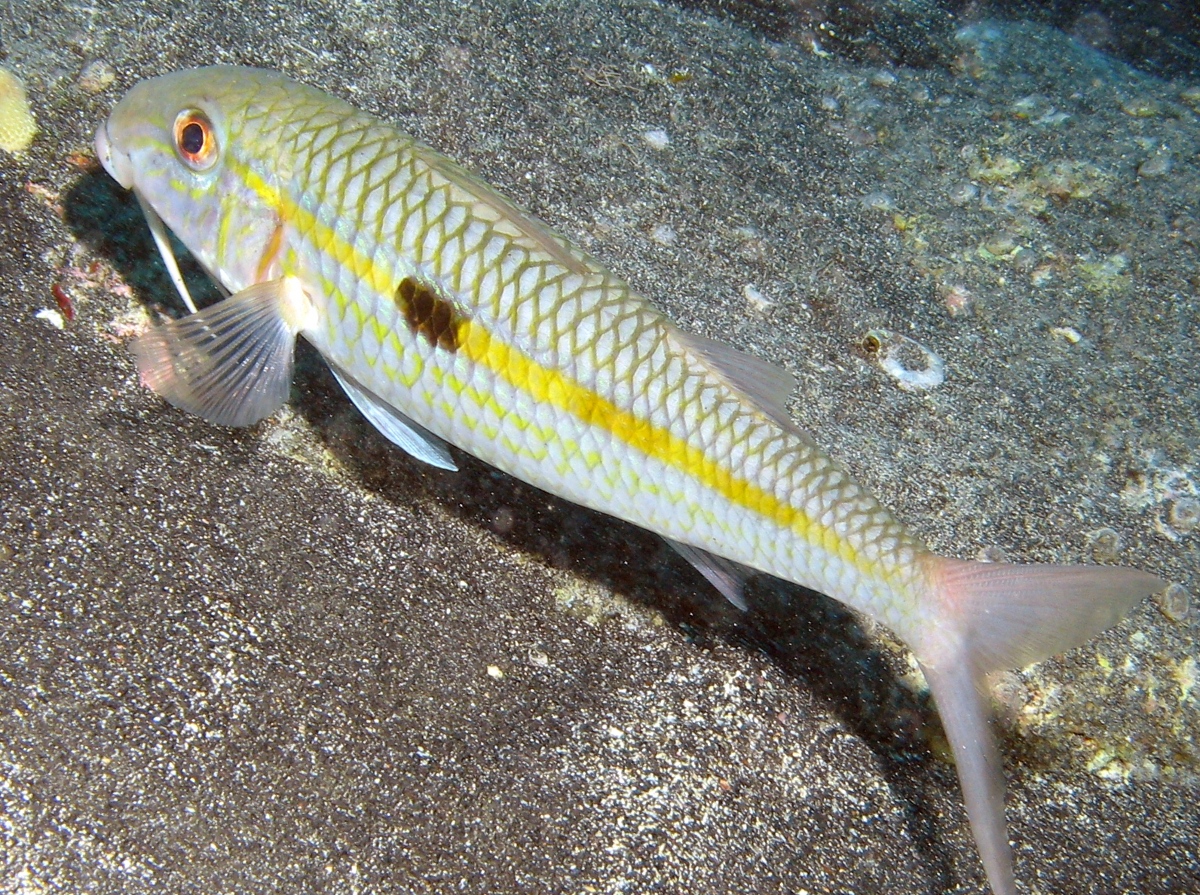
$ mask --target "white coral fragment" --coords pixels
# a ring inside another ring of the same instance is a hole
[[[880,367],[894,379],[901,389],[914,392],[935,388],[945,380],[945,368],[943,360],[934,352],[907,336],[884,329],[871,329],[864,338],[864,345],[873,354]]]

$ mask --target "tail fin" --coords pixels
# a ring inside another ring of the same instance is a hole
[[[998,749],[989,725],[986,676],[991,672],[1024,666],[1080,645],[1121,619],[1130,608],[1165,584],[1151,575],[1131,569],[1083,566],[994,564],[962,561],[933,556],[928,561],[936,621],[914,644],[953,751],[972,831],[994,895],[1017,895],[1004,816],[1004,785]]]

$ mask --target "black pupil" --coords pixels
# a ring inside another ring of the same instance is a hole
[[[205,130],[199,123],[191,122],[182,129],[180,141],[180,146],[184,152],[193,155],[200,153],[204,147],[205,141]]]

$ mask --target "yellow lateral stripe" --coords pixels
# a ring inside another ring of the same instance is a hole
[[[394,286],[381,268],[357,252],[354,246],[340,239],[335,231],[322,225],[316,216],[274,189],[247,165],[240,164],[235,158],[229,157],[226,163],[232,172],[240,178],[243,186],[276,212],[280,219],[289,221],[312,234],[313,241],[334,257],[337,262],[350,269],[358,278],[367,282],[372,289],[381,294],[389,294]],[[440,384],[445,384],[457,394],[462,394],[466,388],[465,384],[447,372],[432,367],[428,370]],[[493,396],[480,394],[476,389],[470,389],[479,405],[492,411],[500,418],[512,411],[500,406]],[[328,280],[325,284],[327,292],[339,300],[344,311],[348,304],[340,292]],[[368,324],[357,307],[351,305],[351,311],[357,316],[360,327]]]
[[[865,573],[879,574],[882,570],[861,555],[845,540],[828,527],[820,525],[801,509],[784,502],[750,482],[743,479],[683,439],[615,405],[557,371],[546,368],[469,320],[460,324],[460,351],[496,376],[537,401],[550,404],[606,432],[649,457],[679,469],[730,501],[793,531],[807,543],[819,547]],[[380,266],[319,221],[316,216],[277,191],[246,166],[236,166],[244,185],[281,216],[309,229],[318,245],[325,245],[332,256],[380,294],[389,294],[393,286]]]
[[[856,567],[869,570],[850,544],[813,520],[801,509],[779,500],[773,495],[734,474],[729,468],[707,456],[703,451],[667,430],[655,426],[553,370],[541,366],[482,327],[468,323],[459,350],[535,400],[549,403],[605,431],[634,449],[665,464],[678,468],[734,504],[747,508],[796,533],[810,544],[818,545]]]

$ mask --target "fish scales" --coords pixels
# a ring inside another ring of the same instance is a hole
[[[759,570],[824,592],[889,626],[912,648],[929,682],[955,756],[969,819],[989,883],[996,895],[1016,895],[1003,809],[1003,778],[983,696],[988,672],[1026,664],[1078,645],[1110,625],[1163,582],[1132,569],[974,563],[936,556],[787,417],[782,397],[791,378],[760,361],[680,330],[622,280],[438,152],[340,100],[269,71],[219,66],[155,78],[131,89],[96,135],[97,154],[111,175],[138,195],[179,292],[194,311],[164,234],[169,227],[231,295],[219,304],[151,330],[133,345],[142,380],[170,401],[217,424],[246,425],[266,417],[287,399],[295,337],[302,335],[315,346],[365,417],[401,448],[438,468],[456,468],[443,440],[558,496],[629,521],[664,536],[734,603],[746,609],[739,585],[748,570]]]
[[[286,226],[280,273],[306,279],[316,270],[329,304],[317,348],[360,382],[431,431],[484,460],[561,496],[708,550],[719,542],[732,560],[787,578],[812,580],[820,590],[860,592],[868,575],[877,580],[872,596],[902,603],[884,616],[894,625],[912,608],[885,581],[912,560],[897,549],[916,540],[820,451],[770,419],[673,337],[674,328],[647,302],[581,252],[571,254],[575,270],[511,227],[488,200],[490,191],[471,179],[469,192],[427,160],[430,150],[344,103],[320,95],[299,98],[289,111],[272,99],[232,139],[247,143],[247,156],[265,157],[281,120],[288,122],[291,179],[266,197]],[[465,346],[453,354],[427,344],[405,326],[392,292],[409,275],[443,287],[464,314]]]

